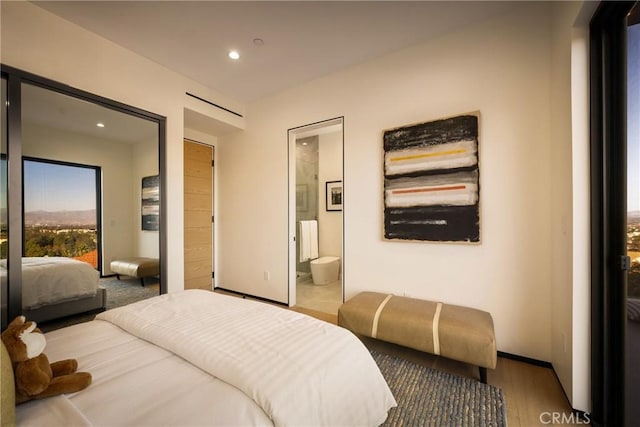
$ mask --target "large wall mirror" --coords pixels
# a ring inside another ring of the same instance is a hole
[[[6,75],[21,81],[9,86],[9,106],[8,153],[10,174],[8,185],[9,231],[10,237],[20,236],[18,245],[7,247],[9,272],[4,260],[2,279],[3,301],[10,301],[7,308],[3,303],[3,323],[20,312],[39,322],[48,322],[63,317],[108,309],[166,292],[162,273],[163,233],[162,208],[162,162],[164,147],[164,118],[28,75],[12,70]],[[113,261],[155,263],[155,270],[140,277],[134,274],[128,276],[112,266]],[[20,306],[16,307],[16,292],[20,294]]]

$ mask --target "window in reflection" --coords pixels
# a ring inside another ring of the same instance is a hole
[[[97,269],[99,257],[99,238],[100,232],[98,228],[100,175],[100,168],[86,165],[68,164],[28,158],[23,161],[23,179],[24,239],[23,252],[25,257],[63,257],[75,259],[85,262]]]

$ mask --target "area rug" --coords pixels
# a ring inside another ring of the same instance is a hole
[[[383,426],[491,426],[502,427],[507,425],[506,416],[506,407],[502,389],[471,379],[425,367],[401,358],[377,352],[370,351],[386,380],[398,404],[396,408],[391,409]]]
[[[159,288],[158,283],[151,283],[150,279],[146,282],[144,288],[140,283],[139,279],[118,280],[115,278],[104,278],[100,280],[100,286],[106,289],[107,298],[106,303],[106,309],[118,307],[159,295]]]
[[[101,278],[99,286],[106,289],[106,309],[118,307],[159,295],[159,284],[150,279],[148,283],[143,287],[138,279],[122,280],[118,280],[114,277]],[[79,323],[87,322],[93,320],[96,314],[95,312],[89,312],[53,320],[39,324],[39,328],[44,332],[48,332],[57,329]]]

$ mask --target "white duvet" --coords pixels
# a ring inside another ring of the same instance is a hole
[[[115,324],[129,333],[152,343],[177,355],[203,370],[240,390],[262,408],[275,425],[306,426],[348,426],[379,425],[386,419],[387,411],[397,404],[377,366],[364,345],[350,331],[298,313],[265,304],[217,294],[207,291],[190,290],[165,295],[102,313],[96,318]]]
[[[79,370],[90,372],[93,378],[91,386],[79,392],[32,401],[16,406],[17,426],[48,427],[90,426],[97,427],[109,427],[130,426],[134,427],[159,426],[193,427],[212,426],[269,426],[273,423],[256,404],[237,389],[215,378],[176,355],[128,333],[106,321],[95,320],[46,333],[47,341],[46,353],[50,361],[74,358],[78,359]]]

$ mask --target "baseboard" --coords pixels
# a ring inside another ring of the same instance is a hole
[[[519,355],[498,351],[496,356],[500,357],[525,363],[546,368],[553,369],[552,363],[548,362]]]
[[[218,290],[226,292],[237,295],[243,298],[249,298],[269,303],[279,305],[284,307],[288,307],[288,304],[273,300],[266,298],[240,292],[232,290],[217,286],[212,290]]]

